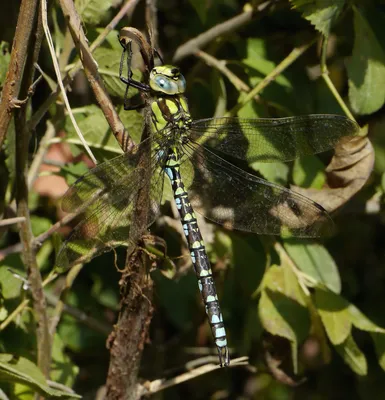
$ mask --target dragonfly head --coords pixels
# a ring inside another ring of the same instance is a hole
[[[152,90],[168,95],[184,94],[186,87],[186,82],[184,76],[180,72],[179,68],[171,65],[164,65],[155,67],[151,70],[149,83]]]

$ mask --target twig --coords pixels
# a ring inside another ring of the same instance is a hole
[[[20,243],[16,243],[16,244],[9,246],[3,249],[0,249],[0,261],[2,260],[10,254],[19,253],[22,251],[22,244]]]
[[[307,286],[315,286],[317,282],[314,278],[307,274],[301,271],[294,262],[284,248],[280,242],[276,241],[274,243],[274,248],[280,256],[281,260],[286,261],[286,264],[289,266],[296,276],[298,280],[298,282],[306,296],[310,296],[310,292]]]
[[[242,108],[273,81],[287,68],[295,61],[311,46],[315,43],[316,39],[313,39],[312,41],[298,48],[293,49],[289,55],[283,60],[260,82],[231,110],[225,116],[232,116],[236,115],[238,111]]]
[[[62,95],[67,110],[72,123],[76,132],[88,154],[92,161],[97,165],[97,161],[92,152],[79,128],[75,119],[72,112],[63,82],[61,76],[60,68],[57,60],[53,43],[52,39],[48,25],[47,14],[47,5],[46,0],[41,0],[41,11],[43,18],[43,25],[46,38],[51,55],[51,57],[56,75],[58,84],[61,90]]]
[[[47,124],[47,128],[45,133],[43,137],[40,141],[38,151],[37,151],[33,160],[30,166],[28,176],[28,188],[31,188],[38,175],[39,168],[43,162],[44,158],[50,144],[51,138],[52,140],[56,133],[54,126],[48,119]]]
[[[329,89],[339,104],[342,109],[345,113],[351,120],[355,121],[354,117],[338,92],[330,78],[329,73],[326,62],[327,47],[328,41],[328,37],[324,36],[323,38],[321,54],[321,75]]]
[[[70,305],[63,303],[62,312],[71,316],[78,321],[89,328],[106,336],[111,333],[113,327],[108,324],[105,324],[94,318],[90,316],[86,313]],[[47,297],[47,301],[50,306],[56,306],[62,301],[57,298],[49,293],[45,296]],[[68,289],[67,285],[65,289]],[[52,329],[52,323],[51,325],[51,331]]]
[[[226,60],[220,60],[203,51],[199,50],[194,54],[206,62],[207,66],[208,65],[215,68],[225,76],[227,77],[229,81],[233,84],[235,88],[239,91],[250,92],[250,87],[245,83],[235,74],[226,66]],[[257,95],[253,98],[258,102],[261,98]]]
[[[14,224],[21,222],[25,222],[25,218],[23,217],[14,217],[16,218],[11,218],[0,220],[0,227],[6,226]]]
[[[143,394],[151,394],[156,393],[165,389],[182,383],[213,371],[222,368],[218,363],[217,357],[215,357],[213,363],[208,363],[199,367],[195,369],[190,370],[176,377],[169,379],[158,379],[148,383],[144,385],[145,390]],[[240,357],[232,361],[228,368],[233,368],[241,366],[243,367],[249,365],[248,361],[248,357]]]
[[[31,301],[28,299],[26,299],[16,307],[12,312],[0,325],[0,332],[4,330],[16,317],[18,315],[22,312],[29,303]]]
[[[256,12],[261,12],[266,9],[271,3],[269,0],[261,4],[255,9],[249,9],[238,15],[222,23],[217,25],[180,46],[176,51],[173,58],[173,62],[178,63],[184,58],[196,52],[218,37],[232,32],[245,25],[252,20]]]

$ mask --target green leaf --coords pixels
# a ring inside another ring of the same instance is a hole
[[[54,399],[58,398],[62,399],[81,398],[80,396],[59,390],[51,389],[48,385],[43,375],[37,366],[29,360],[23,357],[18,357],[11,354],[0,354],[0,381],[3,381],[16,383],[20,383],[28,387],[33,389],[42,395]]]
[[[60,172],[60,176],[64,177],[68,185],[71,185],[84,174],[90,169],[88,167],[84,162],[74,163],[68,164],[67,164],[61,168]]]
[[[298,343],[302,342],[307,336],[310,328],[310,318],[304,294],[297,281],[296,277],[290,268],[271,266],[265,275],[263,283],[263,288],[259,305],[259,317],[264,328],[273,335],[277,335],[288,339],[292,345],[293,366],[295,371],[297,370],[297,349]]]
[[[84,23],[95,25],[99,24],[103,19],[106,15],[106,11],[112,6],[112,0],[75,0],[75,5],[77,11],[81,17]]]
[[[307,188],[312,188],[321,189],[325,183],[325,179],[324,166],[318,157],[314,156],[307,156],[295,160],[293,170],[293,180],[296,185]]]
[[[51,221],[47,218],[41,217],[34,215],[31,218],[32,231],[34,236],[37,236],[48,230],[52,225]]]
[[[122,48],[112,48],[100,47],[95,50],[93,54],[98,65],[98,70],[101,75],[109,93],[113,96],[123,99],[126,89],[126,85],[119,79],[119,70],[122,52]],[[141,75],[137,69],[133,69],[133,79],[140,81]],[[138,91],[131,87],[129,90],[128,97],[132,97]],[[129,115],[131,113],[126,111]]]
[[[363,376],[367,375],[367,362],[365,356],[359,348],[353,338],[351,334],[350,334],[343,343],[336,346],[336,350],[341,356],[349,367],[358,375]]]
[[[349,314],[353,325],[358,329],[369,332],[375,332],[383,334],[385,334],[385,329],[378,326],[374,323],[368,318],[357,308],[352,304],[350,304],[349,307]]]
[[[324,35],[328,35],[339,16],[345,4],[345,0],[290,0],[294,8],[298,9],[298,11],[302,12],[303,17],[307,19],[314,27]]]
[[[96,105],[92,105],[73,110],[79,126],[89,146],[93,149],[100,149],[115,153],[119,155],[122,151],[109,126],[101,110]],[[141,115],[135,111],[130,112],[124,111],[123,107],[119,114],[119,115],[132,138],[137,142],[139,141],[142,130],[142,123],[143,119]],[[67,116],[65,126],[67,133],[66,141],[70,143],[82,146],[81,142],[77,135],[69,118]]]
[[[264,178],[271,182],[282,185],[286,185],[288,180],[289,171],[289,167],[287,164],[279,162],[268,163],[262,162],[254,162],[249,166],[255,170],[260,172]]]
[[[66,353],[66,349],[64,344],[59,335],[55,333],[52,348],[52,359],[50,377],[52,379],[56,382],[71,387],[74,385],[76,377],[79,372],[79,368],[71,362],[70,357]]]
[[[385,87],[385,54],[380,43],[367,20],[358,9],[354,7],[354,18],[355,38],[353,51],[351,59],[347,66],[349,81],[349,98],[353,111],[358,114],[363,115],[370,114],[380,109],[383,105],[385,101],[385,91],[380,89]]]
[[[341,290],[341,284],[340,277],[337,266],[325,247],[317,243],[311,242],[305,243],[304,240],[289,239],[289,240],[284,241],[284,247],[297,266],[305,273],[313,278],[319,283],[324,285],[334,292],[339,294]]]
[[[330,291],[321,290],[317,288],[314,297],[317,308],[330,341],[335,345],[341,344],[347,339],[351,332],[352,325],[349,312],[350,303],[340,296]]]
[[[22,280],[15,277],[12,272],[13,271],[20,274],[21,276],[25,276],[25,268],[19,254],[11,254],[4,259],[0,263],[0,292],[1,296],[5,299],[9,299],[16,298],[20,296],[21,290],[23,284]]]
[[[267,75],[276,67],[276,62],[269,60],[269,53],[266,47],[266,41],[262,39],[255,38],[251,38],[247,40],[247,56],[242,61],[242,63],[260,73],[259,81],[263,79]],[[292,88],[291,82],[282,74],[279,74],[274,81],[277,84],[289,89]],[[253,85],[257,85],[257,81],[252,81]]]

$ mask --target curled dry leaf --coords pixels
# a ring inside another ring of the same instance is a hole
[[[299,193],[304,195],[321,204],[329,213],[339,208],[357,193],[363,186],[369,177],[373,168],[374,162],[374,152],[373,147],[370,141],[367,137],[356,136],[356,137],[343,138],[335,148],[335,153],[330,163],[326,169],[327,179],[327,186],[320,190],[314,189],[306,189],[295,186],[291,188]]]

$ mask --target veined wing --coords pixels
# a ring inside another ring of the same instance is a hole
[[[333,231],[333,221],[323,207],[311,200],[286,188],[276,185],[249,173],[237,167],[218,156],[206,148],[196,144],[190,143],[184,146],[185,159],[181,166],[182,177],[187,177],[186,181],[191,183],[188,188],[189,197],[194,209],[209,219],[230,228],[262,234],[275,234],[290,235],[300,237],[315,237],[327,235]]]
[[[74,209],[79,208],[79,200],[93,200],[85,209],[85,217],[75,228],[59,252],[56,262],[56,270],[63,271],[78,263],[86,262],[98,255],[115,247],[129,243],[133,244],[138,240],[143,231],[143,226],[135,226],[134,221],[134,210],[139,209],[143,215],[145,227],[150,226],[158,213],[163,190],[163,183],[164,175],[157,165],[157,159],[155,155],[139,161],[135,168],[130,170],[127,165],[132,162],[131,155],[124,154],[100,165],[95,169],[88,172],[70,188],[65,197],[68,205]],[[128,171],[127,175],[118,174],[113,178],[112,173],[119,170]],[[105,186],[101,182],[100,177],[113,179],[109,182],[105,181]],[[92,192],[91,197],[86,194],[87,187]],[[119,161],[128,163],[124,166],[119,166]]]
[[[125,180],[138,165],[139,156],[141,151],[150,151],[147,146],[151,146],[151,140],[148,139],[137,145],[132,154],[122,154],[108,161],[98,165],[77,179],[64,195],[61,204],[63,211],[68,212],[76,212],[86,204],[90,203],[110,190],[116,185]]]
[[[334,147],[342,137],[357,135],[360,127],[351,119],[338,115],[310,115],[273,119],[269,118],[253,119],[224,118],[204,119],[193,121],[191,129],[192,138],[200,143],[204,142],[210,147],[232,157],[252,162],[257,161],[264,162],[289,161],[303,155],[313,154],[325,151]]]

